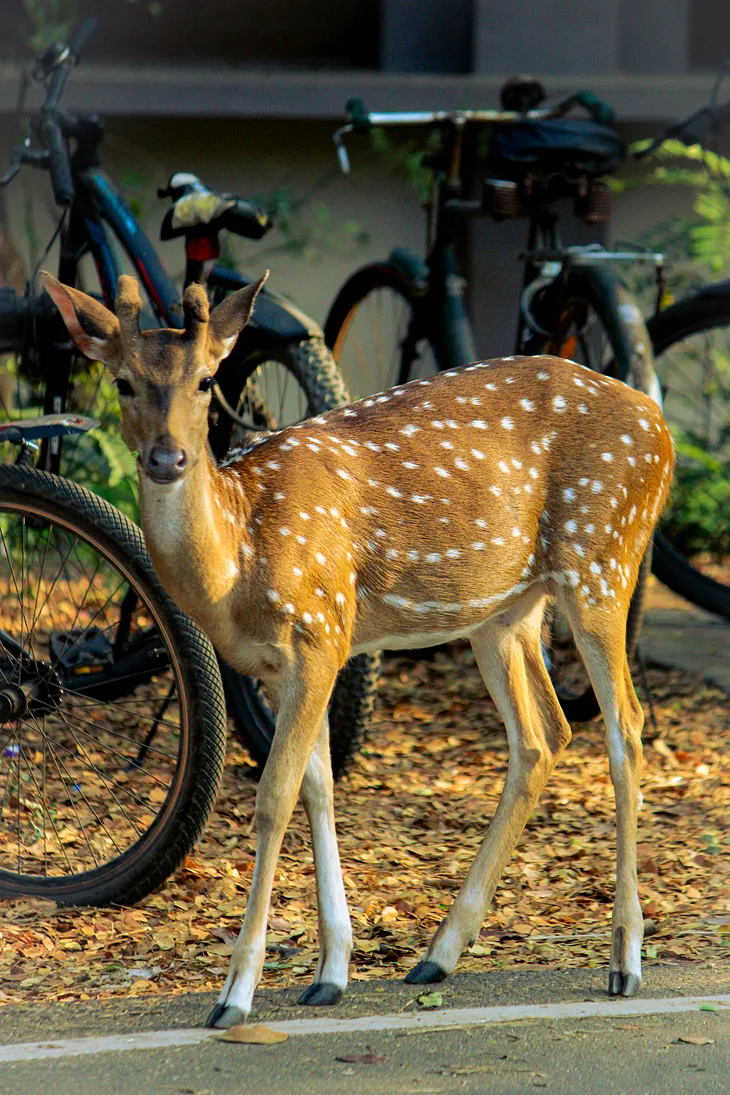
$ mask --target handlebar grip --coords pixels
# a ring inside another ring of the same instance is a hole
[[[68,43],[69,51],[73,54],[75,59],[78,60],[86,49],[90,41],[96,32],[98,25],[98,19],[93,16],[82,21],[74,30]]]
[[[607,126],[612,124],[615,119],[615,112],[612,107],[597,97],[593,92],[587,91],[578,91],[573,97],[573,101],[586,109],[596,123]]]
[[[41,118],[39,129],[41,138],[49,154],[49,169],[54,199],[57,204],[62,207],[70,206],[74,199],[75,191],[66,141],[63,136],[57,119],[51,115],[43,114]]]
[[[363,100],[354,98],[347,101],[346,108],[346,113],[351,122],[354,132],[361,134],[366,134],[370,132],[372,125],[369,116],[364,107]]]

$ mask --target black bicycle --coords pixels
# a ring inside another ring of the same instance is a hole
[[[651,263],[659,269],[664,256],[637,251],[608,251],[598,246],[564,247],[559,237],[556,201],[572,198],[577,212],[589,223],[605,222],[610,214],[609,191],[599,177],[613,172],[627,155],[624,143],[609,126],[613,111],[590,93],[578,92],[549,107],[540,105],[544,92],[536,81],[522,78],[505,85],[502,110],[404,113],[366,113],[358,99],[348,103],[349,123],[334,134],[342,169],[350,171],[343,136],[350,132],[366,134],[376,127],[425,126],[439,133],[438,147],[423,161],[432,173],[432,192],[428,204],[428,241],[425,259],[402,247],[393,251],[387,261],[361,267],[342,287],[331,306],[324,332],[349,387],[360,395],[366,385],[380,390],[433,372],[462,365],[478,357],[464,300],[465,281],[458,266],[456,251],[459,226],[465,217],[488,215],[500,220],[523,215],[529,222],[515,354],[555,354],[621,378],[660,400],[661,396],[653,369],[651,343],[641,314],[616,270],[622,263]],[[567,628],[555,619],[546,622],[545,653],[561,704],[570,721],[582,721],[599,713],[597,702]],[[487,126],[493,129],[487,173],[480,196],[470,198],[464,178],[464,153],[470,131]],[[632,655],[640,635],[649,559],[644,560],[628,620],[627,645]],[[592,119],[564,117],[575,105],[584,107]]]
[[[22,464],[0,467],[0,898],[28,895],[71,905],[129,904],[139,900],[163,882],[193,848],[211,812],[222,775],[226,736],[225,702],[216,657],[208,640],[166,595],[153,572],[139,529],[117,510],[73,482]],[[30,446],[86,432],[95,422],[71,414],[0,425],[0,439],[27,453]]]
[[[53,45],[37,60],[33,75],[46,86],[43,108],[31,121],[28,140],[11,152],[11,168],[0,180],[3,186],[26,164],[49,172],[55,201],[63,210],[56,232],[59,244],[58,279],[96,293],[109,307],[113,304],[122,253],[146,292],[146,325],[182,326],[179,294],[121,193],[99,164],[104,125],[98,115],[70,116],[59,108],[65,84],[95,29],[96,20],[86,20],[65,45]],[[320,327],[289,302],[267,288],[258,298],[255,316],[218,372],[210,433],[214,455],[221,460],[244,432],[279,428],[345,403],[348,394]],[[73,347],[57,312],[45,294],[35,295],[31,287],[22,299],[9,289],[0,289],[0,353],[15,354],[16,392],[14,404],[0,406],[5,421],[70,410],[96,416],[102,426],[116,424],[119,418],[115,392],[99,364],[92,365]],[[273,225],[265,208],[233,194],[214,194],[194,176],[178,172],[161,193],[174,201],[162,225],[163,238],[184,238],[187,258],[186,281],[204,281],[214,302],[253,280],[223,266],[206,267],[218,253],[218,235],[223,230],[257,240]],[[333,770],[341,773],[365,732],[372,709],[379,665],[377,657],[358,656],[343,669],[334,692],[330,712]],[[259,684],[221,664],[228,705],[239,734],[255,760],[264,764],[272,741],[276,719]],[[56,434],[42,442],[37,466],[72,479],[87,477],[98,444],[111,445],[115,433],[98,432],[64,439]]]

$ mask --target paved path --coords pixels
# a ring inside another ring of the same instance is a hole
[[[417,990],[396,982],[358,983],[336,1009],[298,1009],[293,992],[269,990],[260,994],[257,1018],[292,1035],[287,1042],[268,1047],[230,1044],[195,1025],[212,1001],[208,995],[47,1007],[5,1008],[0,1017],[0,1091],[23,1095],[153,1095],[340,1095],[354,1087],[363,1095],[409,1095],[466,1092],[503,1095],[550,1089],[563,1095],[700,1095],[727,1092],[730,1069],[730,969],[650,968],[644,995],[633,1001],[611,1001],[602,989],[606,971],[511,971],[455,976],[440,986],[445,1006],[429,1014],[416,1009]],[[369,1063],[337,1059],[371,1053],[382,1060]]]
[[[683,669],[697,673],[730,693],[730,622],[709,614],[676,596],[653,579],[650,592],[649,607],[640,642],[641,653],[647,661]]]

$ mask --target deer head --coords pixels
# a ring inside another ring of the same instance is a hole
[[[139,319],[141,303],[136,279],[126,275],[119,277],[114,312],[83,292],[62,284],[47,272],[41,274],[42,283],[57,306],[75,344],[82,353],[107,365],[116,382],[122,414],[122,433],[127,446],[137,454],[140,473],[159,484],[177,483],[205,453],[212,382],[221,361],[229,354],[252,313],[254,302],[268,276],[268,270],[260,280],[231,294],[211,312],[203,286],[193,284],[186,289],[183,300],[185,323],[184,330],[166,329],[140,330]]]

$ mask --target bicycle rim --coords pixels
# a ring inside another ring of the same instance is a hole
[[[191,716],[183,680],[184,672],[171,634],[148,590],[141,584],[125,556],[46,501],[0,498],[0,588],[2,592],[0,667],[3,690],[16,694],[18,707],[9,717],[6,703],[0,736],[0,890],[54,896],[70,886],[92,888],[118,874],[129,872],[174,820],[175,809],[189,773],[187,761],[191,743]]]
[[[427,377],[438,371],[437,361],[429,341],[418,332],[411,294],[386,276],[380,277],[378,267],[362,271],[359,283],[354,278],[350,288],[346,286],[337,305],[337,330],[328,326],[327,338],[353,398],[359,398],[417,378]],[[367,279],[361,276],[372,273]]]

